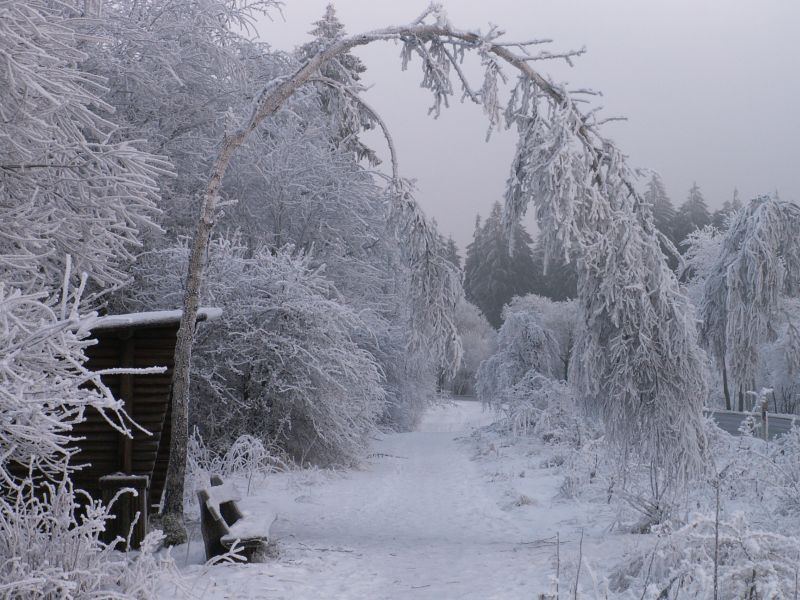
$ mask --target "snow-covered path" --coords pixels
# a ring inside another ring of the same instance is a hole
[[[534,488],[525,490],[531,505],[515,506],[513,495],[504,484],[510,473],[494,473],[500,484],[473,459],[475,445],[463,437],[490,419],[476,402],[461,402],[453,406],[432,409],[417,432],[387,435],[375,442],[375,453],[363,470],[341,474],[295,472],[269,478],[265,487],[241,501],[246,510],[257,515],[263,502],[277,509],[279,517],[272,530],[282,548],[279,562],[239,566],[226,565],[204,570],[199,566],[188,566],[188,573],[197,577],[193,592],[202,598],[378,599],[535,598],[553,572],[554,547],[540,541],[560,530],[562,537],[576,524],[564,508],[552,502],[559,480],[546,474],[529,482]],[[195,542],[188,552],[189,563],[202,562],[201,546]]]

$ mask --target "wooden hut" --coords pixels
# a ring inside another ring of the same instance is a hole
[[[132,540],[136,547],[146,531],[147,513],[159,506],[164,485],[169,453],[171,419],[170,400],[174,353],[181,310],[138,313],[103,317],[92,324],[90,330],[97,343],[87,349],[87,369],[94,370],[133,367],[166,367],[166,372],[158,374],[110,374],[101,376],[103,381],[118,399],[122,400],[129,416],[150,434],[136,429],[132,439],[121,434],[110,425],[96,409],[88,408],[85,421],[74,428],[76,452],[72,460],[72,465],[86,465],[71,476],[75,487],[86,491],[95,499],[110,499],[122,487],[133,487],[140,492],[136,501],[132,496],[120,499],[115,509],[116,519],[108,528],[108,540],[120,535],[127,537],[136,511],[141,512]],[[213,320],[221,315],[220,309],[200,309],[197,321]]]

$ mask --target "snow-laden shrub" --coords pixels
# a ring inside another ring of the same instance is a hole
[[[557,353],[551,357],[553,376],[558,379],[567,380],[571,360],[580,324],[577,302],[573,300],[565,301],[554,301],[546,297],[535,294],[529,294],[525,296],[513,298],[504,309],[506,316],[515,313],[524,313],[535,316],[539,324],[551,333],[557,344]]]
[[[82,421],[86,407],[98,409],[122,433],[132,426],[121,406],[96,373],[86,370],[84,349],[91,344],[85,328],[93,317],[79,317],[80,289],[71,296],[68,291],[69,271],[59,300],[44,294],[26,294],[0,285],[0,470],[0,597],[16,599],[109,598],[155,598],[155,585],[174,571],[171,558],[157,558],[154,553],[161,541],[161,532],[150,533],[137,555],[119,554],[98,539],[109,516],[107,507],[80,496],[71,488],[68,478],[72,426]],[[33,472],[38,479],[34,493]]]
[[[568,371],[576,324],[574,302],[556,302],[534,295],[520,298],[515,298],[504,310],[504,322],[497,336],[495,352],[480,365],[477,377],[478,396],[481,401],[503,414],[508,429],[515,436],[533,434],[550,443],[563,444],[579,449],[587,439],[597,437],[597,430],[590,431],[576,400],[573,389],[560,377]]]
[[[170,556],[156,554],[164,535],[158,530],[148,533],[137,553],[121,553],[99,539],[110,516],[108,508],[86,496],[84,506],[78,509],[75,492],[65,478],[60,484],[45,483],[34,491],[33,479],[27,478],[15,489],[0,495],[0,597],[14,600],[113,599],[145,600],[158,598],[157,591],[161,585],[180,585],[180,578]]]
[[[68,291],[69,270],[60,299],[45,292],[28,294],[0,283],[0,487],[15,486],[10,470],[13,463],[32,467],[43,473],[58,476],[70,454],[67,446],[72,437],[70,433],[73,426],[83,420],[85,408],[92,406],[121,432],[129,431],[130,420],[126,418],[122,405],[102,383],[98,372],[90,372],[84,367],[86,347],[94,343],[83,326],[91,320],[81,318],[77,311],[81,289],[71,296]]]
[[[462,300],[457,306],[455,315],[457,328],[461,337],[463,352],[461,365],[455,375],[446,382],[446,387],[455,395],[474,395],[475,391],[477,373],[480,364],[492,354],[494,347],[496,332],[477,307],[466,300]]]
[[[756,449],[753,453],[760,469],[758,471],[764,479],[764,484],[762,488],[775,504],[775,511],[782,515],[786,515],[796,517],[800,516],[800,428],[794,426],[791,431],[779,438],[776,442],[769,444],[759,444],[759,447],[765,447],[765,452],[760,452]]]
[[[519,382],[503,391],[499,397],[507,425],[514,436],[535,435],[550,443],[563,444],[579,448],[589,436],[572,391],[565,382],[552,379],[530,370]]]
[[[615,497],[618,479],[618,472],[607,447],[602,437],[595,437],[598,432],[590,431],[591,435],[586,437],[580,446],[567,447],[559,457],[563,474],[563,478],[559,488],[559,496],[568,499],[589,497],[598,502],[608,503]]]
[[[505,320],[497,336],[497,351],[480,365],[477,377],[477,386],[478,398],[487,405],[501,410],[505,391],[516,385],[531,371],[549,376],[553,374],[558,348],[557,342],[550,331],[542,327],[536,314],[527,312],[506,313]]]
[[[372,355],[358,346],[353,336],[367,328],[360,315],[341,302],[335,288],[320,268],[312,269],[309,256],[288,246],[274,252],[262,247],[251,252],[235,238],[214,240],[210,254],[202,302],[223,308],[223,318],[198,333],[193,372],[191,422],[198,427],[204,440],[217,452],[224,452],[242,435],[247,434],[269,443],[276,442],[300,463],[347,463],[359,458],[385,404],[381,372]],[[180,305],[183,274],[188,252],[184,245],[143,254],[137,268],[138,285],[132,292],[137,307],[166,308]]]
[[[186,513],[195,518],[199,518],[199,508],[196,498],[197,491],[208,486],[210,475],[215,474],[219,475],[225,480],[238,477],[247,479],[247,493],[250,493],[252,482],[257,477],[264,477],[268,474],[291,469],[292,465],[279,449],[273,445],[265,445],[262,439],[248,435],[241,435],[224,453],[218,453],[207,446],[196,429],[188,441],[187,454],[186,484],[184,488],[184,502]]]
[[[618,593],[620,598],[633,598],[649,600],[670,600],[678,598],[709,599],[715,598],[764,600],[796,597],[798,566],[800,559],[800,540],[796,537],[762,531],[751,527],[746,516],[740,512],[728,520],[716,521],[713,515],[697,514],[684,526],[674,531],[662,531],[651,549],[627,558],[610,577],[611,588]]]

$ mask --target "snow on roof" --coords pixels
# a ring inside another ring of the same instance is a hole
[[[180,322],[182,310],[163,310],[97,317],[92,319],[82,328],[90,331],[122,328],[135,326],[139,327],[154,326]],[[199,309],[197,315],[197,321],[215,320],[221,317],[223,309],[208,307]]]

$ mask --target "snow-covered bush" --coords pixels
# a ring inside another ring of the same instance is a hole
[[[121,404],[101,382],[97,373],[91,373],[83,367],[85,348],[93,342],[88,339],[77,311],[78,295],[57,299],[44,292],[25,294],[0,282],[0,417],[0,486],[15,486],[10,470],[12,463],[32,467],[47,474],[59,475],[70,454],[66,447],[71,438],[70,432],[73,425],[83,420],[84,411],[89,405],[97,409],[122,431],[128,431]],[[65,284],[63,295],[69,287]]]
[[[309,461],[320,463],[347,463],[359,457],[385,404],[381,372],[373,357],[354,341],[355,334],[367,327],[358,314],[340,302],[336,288],[325,278],[322,268],[312,269],[309,256],[286,247],[274,252],[262,247],[251,252],[236,238],[214,240],[209,260],[203,302],[223,308],[223,319],[198,334],[192,396],[191,419],[214,452],[226,451],[244,433],[269,443],[275,441],[302,465]],[[131,294],[138,304],[154,309],[179,305],[182,276],[188,253],[184,245],[142,255],[136,271],[139,281]]]
[[[758,444],[751,451],[752,456],[751,463],[756,463],[755,473],[760,474],[765,495],[769,496],[774,510],[777,514],[789,516],[796,518],[800,516],[800,427],[795,426],[789,432],[770,444]]]
[[[513,312],[505,311],[504,322],[497,336],[496,352],[480,365],[477,377],[477,386],[478,398],[487,405],[497,409],[502,408],[503,396],[504,392],[522,380],[530,371],[552,377],[556,371],[558,352],[558,344],[552,333],[541,325],[538,315],[528,311]]]
[[[462,363],[455,375],[445,384],[455,395],[474,395],[477,373],[481,362],[489,357],[493,352],[496,335],[495,331],[477,307],[463,299],[457,306],[455,315],[457,328],[461,337],[463,349]]]
[[[513,298],[505,309],[506,314],[523,312],[531,315],[535,315],[541,325],[552,334],[557,344],[557,354],[553,359],[553,376],[564,381],[568,380],[570,364],[580,324],[577,302],[573,300],[565,301],[554,301],[546,297],[535,294]]]
[[[762,600],[795,597],[797,593],[797,576],[800,557],[800,542],[799,538],[759,530],[752,527],[744,514],[738,513],[727,519],[718,521],[711,515],[697,514],[684,526],[674,531],[664,530],[658,536],[653,547],[628,558],[619,566],[610,579],[611,589],[618,593],[620,598],[643,598],[647,600],[670,600],[680,598],[712,599],[717,598],[749,598]]]
[[[106,598],[138,600],[156,599],[158,587],[165,584],[180,585],[180,578],[170,556],[156,554],[163,536],[159,530],[148,533],[136,554],[121,553],[101,541],[100,537],[110,516],[108,507],[87,497],[81,509],[76,504],[76,493],[65,478],[59,484],[47,483],[37,488],[31,478],[27,478],[16,488],[0,495],[0,597],[11,599],[39,599],[46,600]]]
[[[548,442],[580,447],[588,437],[585,424],[572,391],[566,382],[554,380],[530,370],[519,382],[503,391],[500,397],[506,422],[513,435],[526,435],[533,434]]]
[[[587,439],[597,437],[597,430],[589,430],[573,390],[566,381],[558,379],[568,371],[576,325],[576,306],[574,302],[556,302],[534,295],[515,298],[504,310],[504,322],[497,336],[495,353],[480,364],[477,376],[478,399],[504,415],[504,421],[513,435],[535,434],[548,442],[564,444],[579,449]]]
[[[257,477],[262,479],[268,474],[291,469],[293,465],[278,447],[266,445],[262,439],[246,434],[238,437],[224,452],[218,452],[209,447],[195,430],[189,441],[187,448],[187,466],[186,477],[187,483],[184,490],[184,503],[187,514],[196,519],[200,516],[196,493],[200,489],[208,487],[211,474],[218,474],[225,480],[236,477],[247,479],[247,493],[250,493],[253,482]]]

